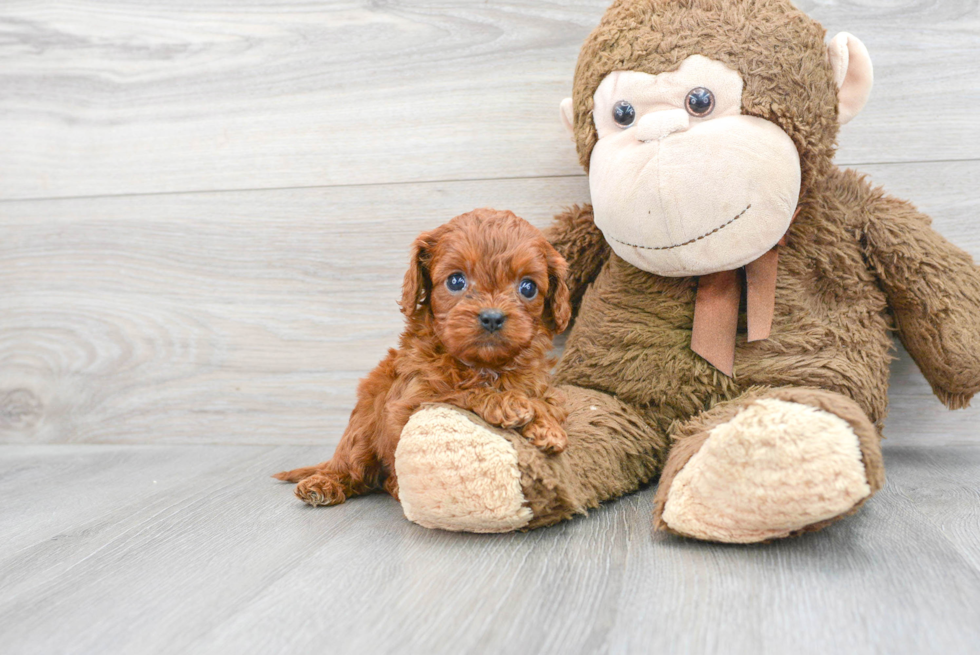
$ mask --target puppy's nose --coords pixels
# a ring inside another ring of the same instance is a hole
[[[482,328],[488,332],[492,333],[502,328],[507,316],[501,311],[497,309],[485,309],[480,312],[478,316],[479,322]]]

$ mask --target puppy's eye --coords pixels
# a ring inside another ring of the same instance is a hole
[[[449,276],[446,281],[446,285],[449,290],[453,292],[459,292],[465,289],[467,281],[464,275],[457,271]]]
[[[614,106],[612,112],[613,119],[620,127],[625,128],[629,127],[634,123],[636,115],[634,107],[627,100],[620,100]]]
[[[534,298],[537,294],[538,289],[534,281],[528,278],[524,278],[519,284],[518,290],[523,297],[529,300]]]
[[[685,106],[689,114],[696,117],[704,117],[711,113],[714,108],[715,100],[712,92],[704,87],[697,87],[689,92],[685,101]]]

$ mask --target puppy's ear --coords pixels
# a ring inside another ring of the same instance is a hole
[[[555,334],[559,334],[566,329],[571,318],[571,308],[570,293],[566,280],[568,266],[565,260],[552,245],[544,241],[544,249],[548,264],[549,286],[545,303],[544,318],[549,327]]]
[[[422,307],[427,307],[432,288],[432,283],[429,271],[432,250],[441,235],[442,227],[432,231],[423,233],[416,238],[411,247],[411,256],[409,266],[403,279],[402,297],[399,303],[402,313],[409,317],[415,317]]]

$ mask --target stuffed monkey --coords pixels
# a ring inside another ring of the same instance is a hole
[[[970,257],[930,229],[930,218],[832,162],[838,128],[862,110],[873,80],[867,49],[853,36],[842,33],[825,45],[823,28],[784,0],[622,0],[614,2],[581,49],[572,94],[560,110],[589,178],[592,204],[558,215],[549,237],[568,261],[576,318],[555,374],[568,399],[567,451],[548,457],[515,433],[495,429],[450,406],[420,409],[405,429],[395,458],[405,516],[423,526],[485,532],[533,528],[564,520],[659,477],[654,519],[657,529],[706,540],[749,544],[821,528],[853,512],[884,484],[880,443],[894,330],[944,404],[961,409],[980,388],[980,276]]]

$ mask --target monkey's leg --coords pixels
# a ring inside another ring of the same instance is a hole
[[[416,412],[403,430],[395,456],[400,498],[406,518],[426,527],[475,532],[503,532],[549,525],[598,506],[601,502],[633,491],[659,473],[666,451],[666,439],[628,405],[597,391],[565,386],[567,447],[561,454],[549,456],[517,432],[492,427],[473,414],[447,405],[428,405]]]
[[[678,428],[655,498],[655,522],[656,528],[699,539],[735,543],[760,542],[819,529],[853,512],[885,483],[878,432],[855,402],[839,394],[814,388],[756,389],[734,400],[718,405]]]

